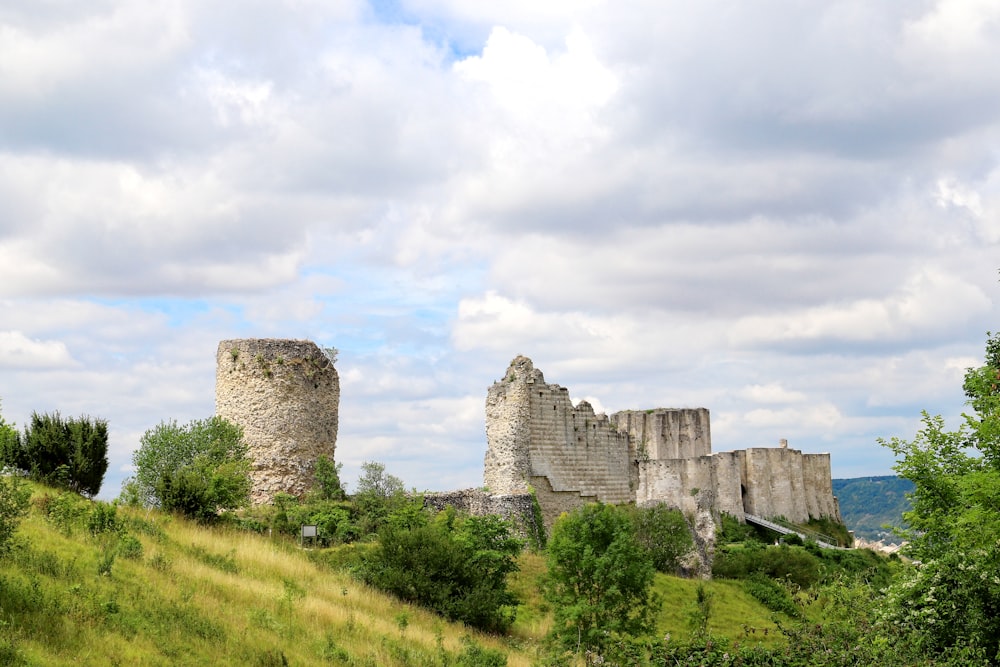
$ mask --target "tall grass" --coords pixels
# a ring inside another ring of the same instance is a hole
[[[117,530],[92,534],[86,524],[92,505],[67,511],[74,499],[57,500],[59,491],[35,486],[32,510],[22,523],[11,552],[0,561],[0,664],[25,665],[282,665],[324,665],[389,666],[453,664],[467,637],[483,647],[504,652],[511,667],[532,665],[538,659],[541,641],[551,624],[551,613],[540,594],[539,581],[545,570],[544,555],[524,553],[511,586],[523,601],[509,637],[496,637],[478,633],[364,586],[343,569],[366,545],[322,551],[305,551],[286,538],[271,538],[224,527],[208,527],[154,511],[117,508]],[[761,641],[777,641],[768,612],[733,582],[707,582],[715,601],[710,631],[735,638],[744,635],[744,627],[759,628]],[[658,575],[655,586],[666,602],[659,618],[658,632],[685,636],[689,628],[685,611],[695,599],[696,582]]]

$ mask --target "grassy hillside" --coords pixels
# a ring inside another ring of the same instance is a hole
[[[857,536],[875,540],[888,538],[897,539],[891,532],[886,530],[884,526],[899,526],[903,524],[902,518],[903,512],[910,510],[910,503],[904,495],[913,491],[913,482],[896,476],[833,479],[833,490],[839,501],[842,517],[845,523]]]
[[[0,560],[0,664],[49,665],[224,665],[454,665],[459,654],[470,655],[469,639],[484,648],[503,652],[511,666],[532,664],[552,618],[538,591],[538,577],[544,570],[543,556],[525,553],[512,587],[524,601],[509,637],[493,637],[477,633],[367,588],[334,564],[351,561],[353,547],[321,551],[301,550],[294,542],[217,527],[207,527],[161,513],[110,508],[49,489],[35,487],[30,515],[21,523],[12,551]],[[708,582],[715,609],[710,625],[714,633],[739,638],[753,627],[752,641],[780,642],[769,611],[746,594],[737,582]],[[657,575],[656,587],[666,601],[659,618],[659,633],[687,637],[697,582]]]

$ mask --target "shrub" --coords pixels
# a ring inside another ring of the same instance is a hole
[[[637,542],[647,551],[655,569],[661,572],[671,574],[679,569],[681,559],[695,546],[692,536],[682,512],[661,503],[648,507],[630,509]]]
[[[733,579],[745,579],[754,574],[762,574],[775,579],[790,581],[804,588],[808,588],[820,580],[821,576],[820,560],[803,548],[785,545],[765,547],[751,543],[741,548],[723,548],[718,551],[713,562],[712,571],[714,576]]]
[[[23,436],[18,442],[13,455],[8,451],[6,455],[9,459],[7,463],[30,474],[32,478],[47,484],[66,488],[91,497],[99,492],[107,467],[108,429],[106,420],[83,417],[65,420],[56,411],[53,415],[33,413]],[[7,450],[11,446],[8,437]]]
[[[142,436],[139,449],[132,455],[136,473],[123,486],[122,499],[129,504],[158,506],[167,511],[177,511],[195,519],[214,520],[221,511],[241,507],[249,501],[250,486],[248,448],[243,439],[242,429],[220,417],[213,417],[206,420],[194,420],[182,427],[175,422],[162,423]]]
[[[502,652],[495,650],[484,648],[466,636],[461,639],[463,648],[456,658],[455,667],[506,667],[507,663],[507,659]]]
[[[755,574],[742,582],[745,591],[772,611],[783,613],[792,618],[800,617],[800,611],[786,588],[776,581],[761,574]]]
[[[507,576],[516,570],[521,543],[511,535],[509,524],[494,516],[459,518],[449,511],[419,525],[387,524],[379,534],[379,543],[366,557],[361,568],[361,577],[368,583],[400,598],[430,608],[451,620],[460,621],[484,631],[503,632],[512,624],[517,600],[507,586]]]
[[[40,506],[46,518],[50,522],[64,535],[71,535],[75,528],[83,526],[84,520],[90,512],[87,502],[74,493],[61,493],[55,496],[45,495],[41,498]]]
[[[22,517],[27,513],[30,499],[30,490],[15,476],[0,476],[0,555],[6,552]]]
[[[344,500],[346,496],[340,477],[343,463],[336,463],[324,455],[320,455],[316,461],[314,470],[315,480],[314,493],[322,500]]]

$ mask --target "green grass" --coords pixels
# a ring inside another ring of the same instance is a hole
[[[157,512],[119,508],[116,515],[125,532],[90,534],[84,514],[61,524],[46,517],[44,510],[60,492],[35,486],[31,512],[20,525],[12,551],[0,560],[0,664],[25,665],[281,665],[285,660],[292,665],[440,665],[443,651],[453,657],[463,651],[466,636],[486,648],[504,652],[511,667],[534,664],[552,616],[540,593],[539,580],[545,570],[544,555],[528,552],[520,557],[521,570],[510,583],[523,602],[507,638],[481,634],[368,588],[345,571],[370,544],[311,551],[300,550],[294,540],[268,537],[224,527],[209,527]],[[719,581],[704,582],[712,597],[711,633],[771,645],[782,641],[766,609],[746,593],[739,582]],[[682,639],[691,635],[690,616],[699,582],[657,574],[655,588],[665,601],[658,619],[658,635]],[[82,501],[87,516],[93,507]]]

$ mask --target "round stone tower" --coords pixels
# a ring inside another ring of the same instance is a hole
[[[216,414],[242,427],[253,463],[251,501],[255,504],[267,503],[279,492],[300,496],[313,485],[315,460],[322,454],[333,460],[338,428],[339,378],[332,359],[312,341],[276,339],[236,339],[220,341],[217,352],[216,397]]]

